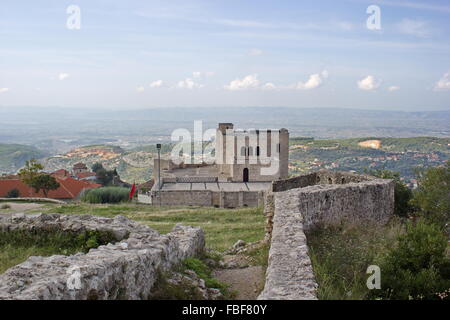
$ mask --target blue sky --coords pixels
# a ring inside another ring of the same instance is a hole
[[[450,109],[450,3],[446,1],[359,0],[323,1],[209,0],[203,1],[173,0],[169,1],[43,0],[39,1],[3,0],[0,7],[0,106],[51,106],[93,108],[134,108],[185,106],[215,107],[246,106],[335,107],[369,109],[389,109],[413,111]],[[369,30],[366,26],[368,5],[378,5],[381,11],[381,30]],[[69,30],[65,24],[70,15],[66,11],[71,4],[81,9],[81,29]]]

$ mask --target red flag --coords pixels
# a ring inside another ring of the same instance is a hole
[[[133,197],[136,191],[136,186],[134,182],[131,188],[131,189],[129,196],[130,201]]]

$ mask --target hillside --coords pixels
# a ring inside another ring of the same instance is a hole
[[[48,153],[31,146],[15,144],[0,144],[0,173],[14,173],[24,165],[27,160],[34,158],[38,159],[43,157],[48,156]]]
[[[409,138],[382,138],[372,137],[362,138],[317,140],[313,138],[301,137],[297,138],[293,137],[290,141],[290,174],[295,175],[321,169],[351,171],[362,172],[384,168],[399,172],[406,182],[414,184],[414,168],[441,165],[450,158],[450,138],[419,137]],[[131,183],[135,182],[140,183],[150,180],[153,168],[153,160],[157,155],[156,145],[150,144],[126,150],[116,146],[108,145],[93,145],[76,148],[66,153],[44,158],[44,153],[33,147],[18,145],[0,145],[2,165],[2,172],[14,173],[27,160],[33,157],[38,158],[45,166],[45,171],[53,171],[63,168],[69,171],[76,162],[85,162],[89,168],[96,162],[100,162],[108,169],[116,168],[123,181]],[[172,146],[166,143],[162,147],[162,156],[168,156]]]
[[[341,139],[325,140],[316,140],[312,138],[292,138],[290,142],[290,174],[298,174],[320,169],[324,169],[362,172],[381,169],[387,169],[399,172],[406,182],[414,184],[414,167],[440,166],[450,158],[450,138],[419,137],[409,138],[379,138],[369,137],[367,138]]]

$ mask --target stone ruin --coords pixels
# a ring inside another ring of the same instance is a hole
[[[308,252],[307,242],[305,231],[318,226],[338,224],[345,220],[361,224],[374,223],[385,224],[393,214],[394,208],[394,181],[386,179],[380,179],[365,175],[357,175],[349,173],[325,171],[319,171],[314,173],[272,183],[272,191],[266,195],[264,211],[267,219],[266,240],[270,242],[269,258],[265,286],[258,299],[283,299],[306,300],[317,299],[317,286]]]
[[[186,258],[200,255],[203,251],[205,243],[203,231],[199,228],[178,225],[168,234],[162,235],[150,228],[121,216],[110,218],[82,215],[39,214],[35,215],[15,214],[8,217],[0,217],[0,233],[14,230],[74,232],[94,231],[105,232],[112,235],[116,242],[90,249],[88,253],[79,253],[70,256],[56,255],[48,257],[30,257],[24,262],[9,269],[0,276],[0,299],[39,300],[133,299],[148,299],[160,272],[168,271]]]

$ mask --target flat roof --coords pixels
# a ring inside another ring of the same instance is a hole
[[[255,192],[260,191],[264,191],[268,190],[271,186],[273,182],[218,182],[214,183],[210,182],[197,182],[193,183],[187,182],[178,182],[176,183],[164,182],[161,188],[161,191],[203,191],[207,190],[212,191],[226,191],[230,192],[247,191],[251,191]]]

